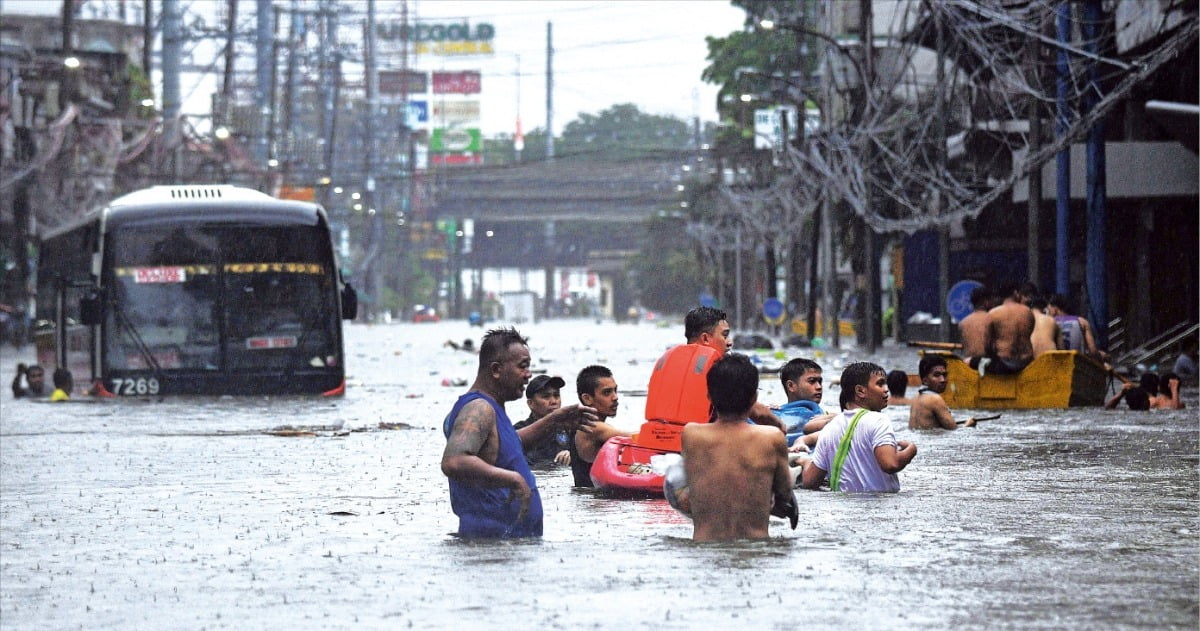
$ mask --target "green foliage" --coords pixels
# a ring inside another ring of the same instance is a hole
[[[682,313],[696,304],[698,294],[705,285],[704,273],[686,232],[684,218],[665,215],[648,219],[645,223],[649,245],[629,261],[628,268],[635,277],[635,284],[643,305],[652,310],[676,313]]]
[[[675,117],[650,114],[639,111],[635,104],[616,104],[596,115],[583,113],[565,127],[561,140],[556,146],[556,155],[591,158],[608,161],[652,156],[667,152],[676,152],[686,149],[691,145],[692,137],[688,123]]]

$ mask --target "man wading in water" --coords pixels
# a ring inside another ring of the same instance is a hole
[[[531,443],[560,430],[572,432],[581,427],[590,427],[597,417],[594,408],[573,405],[556,410],[518,431],[514,429],[504,409],[504,403],[520,398],[530,377],[530,354],[526,340],[513,327],[488,331],[481,342],[477,376],[469,391],[460,397],[445,420],[443,429],[447,440],[441,463],[442,472],[448,477],[452,509],[460,519],[458,534],[464,537],[518,537],[541,536],[543,529],[542,506],[535,479],[524,456],[523,443]]]
[[[841,378],[842,395],[846,410],[822,429],[811,461],[804,465],[802,473],[803,487],[817,491],[828,476],[831,490],[850,492],[897,492],[900,488],[897,473],[905,468],[917,454],[917,446],[909,441],[897,440],[888,417],[879,412],[888,405],[889,393],[883,368],[870,362],[852,363],[844,369]]]

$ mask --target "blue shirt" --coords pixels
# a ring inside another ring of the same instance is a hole
[[[491,405],[495,412],[499,447],[495,466],[517,472],[524,478],[531,491],[530,505],[524,519],[518,521],[520,502],[511,498],[513,491],[508,488],[487,488],[470,485],[453,479],[448,480],[452,510],[460,518],[459,535],[465,537],[486,538],[543,536],[543,509],[535,478],[526,460],[520,439],[502,407],[489,397],[479,392],[469,392],[459,398],[444,422],[444,435],[448,438],[452,432],[454,421],[463,407],[475,399],[483,399]]]
[[[804,434],[803,429],[809,420],[819,414],[823,414],[824,410],[817,404],[808,400],[798,400],[789,402],[776,410],[776,414],[784,424],[786,429],[787,444],[790,446]]]

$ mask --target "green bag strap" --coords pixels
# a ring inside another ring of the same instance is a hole
[[[830,486],[832,491],[839,491],[840,479],[844,463],[849,454],[852,436],[859,420],[869,410],[865,408],[861,408],[854,416],[839,444],[836,453],[830,477]]]

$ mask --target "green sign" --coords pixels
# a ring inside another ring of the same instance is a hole
[[[434,128],[431,136],[429,150],[435,153],[480,153],[482,148],[482,135],[480,129],[476,128]]]

